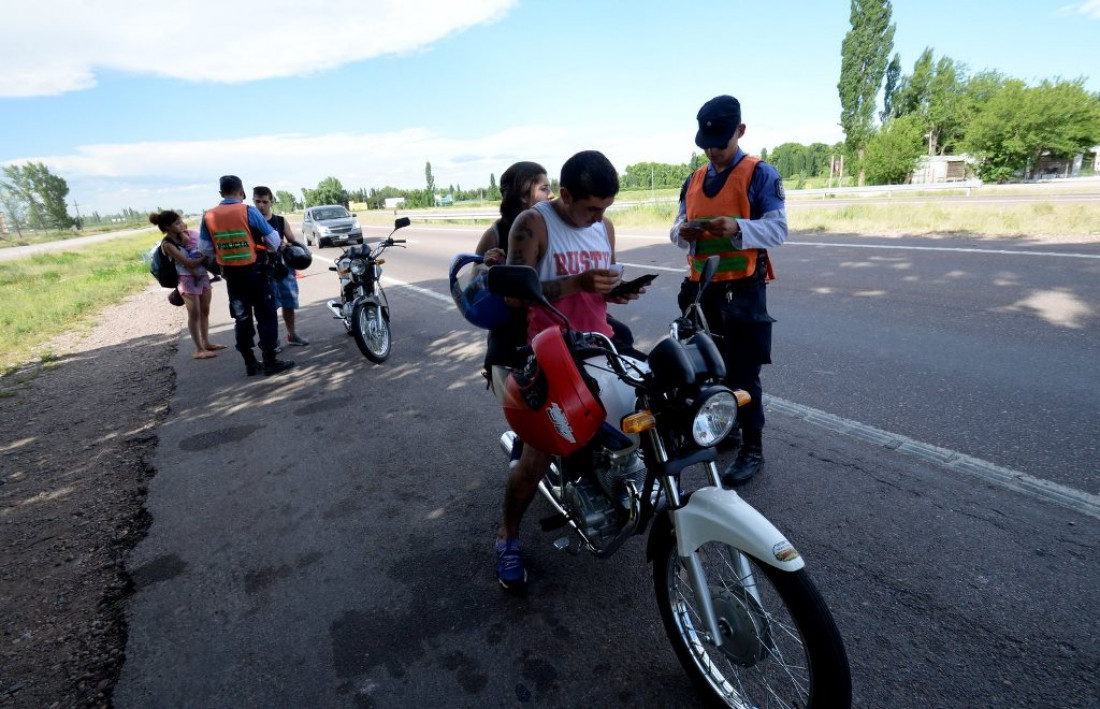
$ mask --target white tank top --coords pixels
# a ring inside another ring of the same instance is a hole
[[[552,280],[580,273],[595,268],[605,269],[610,266],[611,250],[605,225],[600,221],[589,227],[576,228],[566,223],[557,213],[551,202],[539,202],[533,208],[542,215],[546,224],[548,236],[546,252],[538,267],[540,280]]]
[[[557,213],[551,202],[539,202],[533,208],[543,217],[547,230],[547,248],[537,268],[540,281],[551,281],[597,268],[606,270],[611,264],[611,249],[605,225],[601,221],[589,227],[574,227],[566,223]],[[554,305],[568,317],[576,330],[600,332],[610,335],[612,331],[606,320],[606,302],[602,294],[581,292],[555,301]],[[561,324],[559,320],[540,307],[529,308],[529,338],[546,327]]]

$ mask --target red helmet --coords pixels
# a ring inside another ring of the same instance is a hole
[[[560,329],[556,327],[550,327],[537,334],[532,343],[536,366],[534,374],[514,372],[508,376],[503,402],[505,417],[516,434],[535,449],[557,455],[568,456],[586,445],[599,429],[607,415],[602,403],[588,386],[570,352]]]

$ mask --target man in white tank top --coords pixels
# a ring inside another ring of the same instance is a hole
[[[573,156],[562,166],[560,196],[549,202],[538,203],[518,216],[509,233],[508,265],[530,265],[538,271],[544,295],[567,316],[575,330],[613,334],[607,319],[607,302],[623,304],[638,297],[645,290],[626,296],[609,296],[610,291],[619,283],[621,271],[615,268],[614,226],[604,215],[619,190],[617,171],[607,158],[597,151],[584,151]],[[497,576],[502,586],[511,590],[522,589],[527,579],[518,538],[521,519],[537,491],[538,482],[549,469],[550,455],[525,444],[518,464],[510,471],[503,507],[503,517],[495,547]],[[541,330],[561,323],[543,307],[533,306],[529,308],[528,341]]]

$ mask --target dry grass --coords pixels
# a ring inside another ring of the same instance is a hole
[[[992,237],[1043,237],[1048,243],[1051,237],[1061,238],[1068,242],[1100,241],[1100,203],[1060,203],[1051,201],[991,204],[944,201],[944,202],[852,204],[829,206],[814,206],[800,205],[788,210],[790,229],[796,233],[849,233],[888,236],[911,235],[943,235],[962,234]]]

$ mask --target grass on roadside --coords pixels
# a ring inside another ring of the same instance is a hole
[[[924,203],[886,203],[829,205],[788,205],[788,224],[792,233],[845,233],[884,236],[892,235],[971,234],[982,236],[1014,236],[1053,235],[1100,238],[1100,205],[1084,203],[1062,203],[1044,202],[1013,204],[971,204],[958,202]],[[618,228],[668,229],[675,220],[678,205],[673,203],[631,205],[608,214]]]
[[[12,367],[32,357],[36,348],[55,336],[92,324],[103,309],[147,287],[152,279],[142,255],[156,242],[157,236],[151,231],[127,236],[67,251],[48,253],[0,263],[0,370],[6,376],[13,371]],[[47,353],[42,356],[44,361],[57,358]]]
[[[1100,205],[1084,203],[1057,204],[1052,202],[983,204],[971,204],[956,202],[941,203],[851,204],[831,206],[800,206],[787,210],[790,231],[800,233],[848,233],[882,235],[973,234],[993,237],[1047,235],[1100,237]]]
[[[86,236],[115,231],[135,229],[149,226],[149,222],[144,220],[121,223],[104,223],[93,225],[86,225],[81,231],[63,230],[45,230],[41,231],[25,230],[20,234],[13,230],[7,234],[0,234],[0,248],[24,246],[66,240]]]

